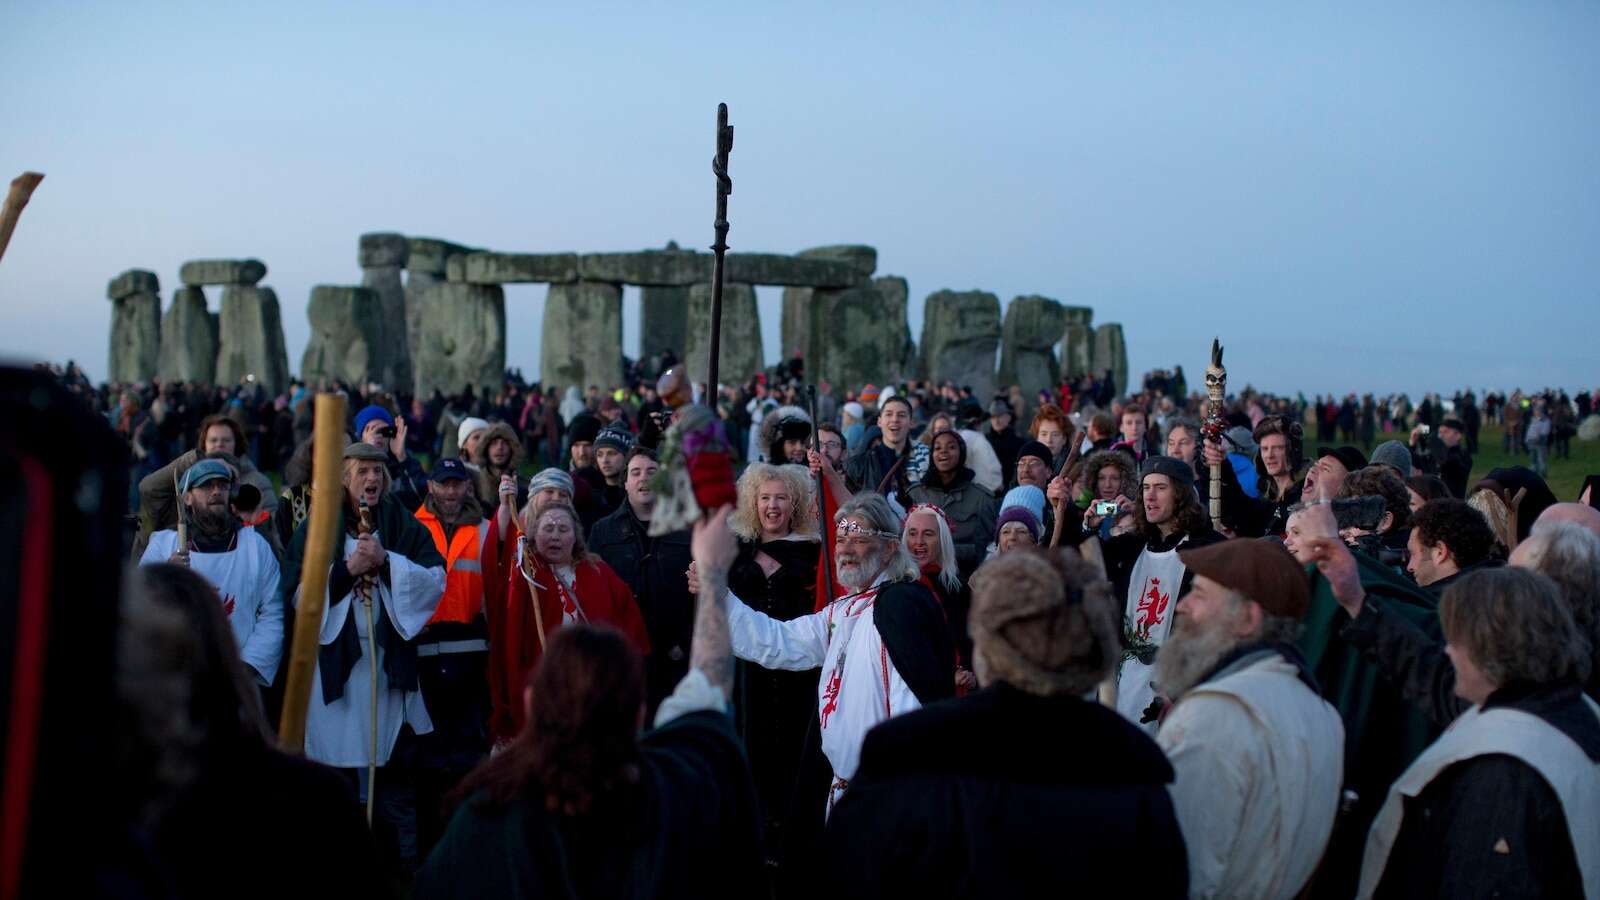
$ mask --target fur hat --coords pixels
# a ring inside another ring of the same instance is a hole
[[[790,439],[805,441],[811,437],[813,423],[806,411],[796,406],[783,406],[768,413],[761,422],[759,449],[766,454],[766,461],[777,463],[786,462],[783,451],[783,444]]]

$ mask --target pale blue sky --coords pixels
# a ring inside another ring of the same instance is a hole
[[[1178,362],[1197,375],[1214,332],[1223,335],[1232,379],[1282,390],[1447,390],[1462,384],[1593,386],[1600,319],[1600,4],[1584,2],[1393,4],[703,4],[55,3],[7,0],[0,20],[0,176],[35,168],[48,174],[0,266],[0,356],[77,360],[103,378],[110,311],[104,284],[129,266],[157,271],[167,303],[187,258],[257,256],[282,301],[292,369],[308,336],[304,308],[312,284],[357,282],[356,235],[386,229],[513,251],[612,250],[710,243],[713,193],[708,167],[716,102],[729,102],[736,131],[730,243],[737,249],[789,252],[824,243],[865,242],[880,249],[879,273],[908,277],[917,334],[923,297],[941,287],[1051,296],[1125,325],[1134,372]],[[536,374],[542,286],[509,289],[510,363]],[[778,289],[761,293],[768,362],[778,357]],[[629,292],[624,348],[638,348],[637,295]]]

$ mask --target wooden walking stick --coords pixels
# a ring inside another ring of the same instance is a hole
[[[378,689],[377,650],[376,644],[373,613],[374,594],[377,590],[377,576],[374,572],[362,575],[357,584],[357,589],[364,612],[368,639],[367,655],[369,660],[370,688],[370,738],[366,809],[367,822],[370,828],[372,824],[375,800],[375,779],[378,751],[377,721]],[[375,531],[370,508],[364,500],[360,503],[358,531],[360,535],[370,535]]]
[[[285,675],[285,695],[279,726],[279,745],[285,752],[303,754],[307,711],[318,652],[321,623],[327,600],[328,578],[339,530],[343,498],[340,475],[346,407],[344,398],[336,394],[318,394],[314,407],[314,446],[310,510],[307,517],[307,536],[299,589],[299,601]]]
[[[12,180],[3,206],[0,210],[0,257],[2,259],[21,214],[44,175],[36,172],[25,172]]]
[[[832,528],[826,514],[827,496],[826,477],[820,468],[816,475],[817,487],[817,504],[822,561],[827,600],[830,604],[835,600],[833,588],[833,575],[834,571],[831,559]],[[808,412],[812,421],[812,449],[821,457],[823,466],[828,464],[820,445],[820,431],[817,416],[816,390],[814,385],[806,385]]]
[[[1063,530],[1065,518],[1064,514],[1068,499],[1064,497],[1054,502],[1054,520],[1049,546],[1053,548],[1058,546]],[[1072,437],[1073,444],[1056,477],[1060,477],[1069,471],[1080,455],[1083,440],[1075,431]]]
[[[728,109],[726,103],[718,103],[716,138],[716,152],[712,162],[712,167],[717,183],[716,218],[714,222],[715,240],[711,248],[714,255],[711,288],[712,299],[706,403],[714,410],[717,402],[720,348],[720,333],[725,255],[727,250],[726,239],[730,224],[727,219],[727,198],[732,190],[732,181],[728,174],[728,159],[733,143],[733,128],[728,123]]]
[[[177,542],[177,552],[181,553],[187,551],[188,545],[185,505],[176,469],[174,469],[173,477],[175,490],[175,495],[177,499],[177,524],[176,528]]]

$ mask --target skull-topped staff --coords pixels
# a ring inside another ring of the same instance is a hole
[[[1224,414],[1227,372],[1223,364],[1223,350],[1218,339],[1214,338],[1210,362],[1205,371],[1204,377],[1208,399],[1207,418],[1202,428],[1204,439],[1221,443],[1226,429]],[[1222,480],[1222,467],[1220,463],[1209,464],[1210,489],[1209,512],[1214,528],[1220,523],[1222,512],[1221,488]]]

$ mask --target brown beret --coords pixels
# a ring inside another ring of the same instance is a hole
[[[1180,558],[1190,572],[1204,576],[1256,602],[1269,614],[1299,620],[1305,616],[1309,602],[1308,578],[1303,568],[1280,543],[1266,539],[1236,538],[1192,550],[1180,551]]]

